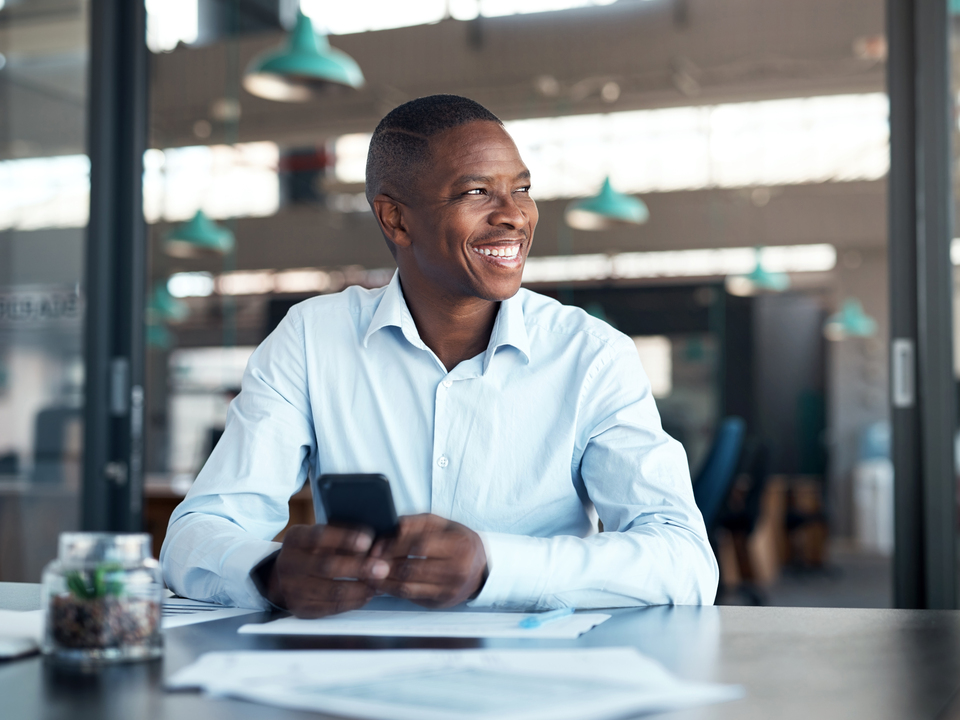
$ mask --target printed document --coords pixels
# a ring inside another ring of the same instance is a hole
[[[41,610],[21,611],[0,610],[0,659],[17,657],[37,652],[42,638],[43,628],[43,615]]]
[[[170,595],[163,598],[161,626],[164,630],[181,626],[250,614],[260,612],[255,609],[230,607],[181,598]]]
[[[274,706],[374,720],[447,720],[452,717],[482,720],[610,720],[645,712],[672,710],[740,698],[743,693],[740,687],[682,681],[633,648],[588,648],[555,650],[391,650],[241,651],[208,653],[167,680],[168,690],[201,689],[211,696],[232,697]]]
[[[578,613],[529,629],[518,626],[520,621],[535,614],[523,613],[409,611],[358,610],[318,619],[301,619],[289,617],[262,624],[246,624],[238,632],[256,634],[367,636],[402,637],[492,638],[574,639],[608,619],[610,615],[595,613]]]

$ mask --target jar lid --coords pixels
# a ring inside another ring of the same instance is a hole
[[[152,556],[152,537],[146,533],[115,533],[73,532],[60,534],[59,539],[58,559],[62,562],[71,563],[98,562],[137,563]]]

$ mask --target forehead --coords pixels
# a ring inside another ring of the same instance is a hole
[[[505,129],[495,122],[478,121],[469,123],[446,130],[431,139],[431,166],[438,180],[451,181],[462,175],[506,175],[512,178],[527,171],[514,142]]]

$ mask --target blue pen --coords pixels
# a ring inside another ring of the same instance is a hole
[[[531,629],[540,627],[545,624],[568,616],[574,614],[576,608],[568,607],[529,616],[520,621],[518,625],[522,628]]]

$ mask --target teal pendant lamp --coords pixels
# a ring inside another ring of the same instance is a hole
[[[184,320],[189,314],[189,308],[187,304],[171,295],[165,283],[161,282],[155,285],[146,307],[147,321],[148,325],[156,325],[162,322],[178,322]]]
[[[186,258],[194,258],[212,254],[225,254],[233,250],[235,242],[234,234],[229,230],[219,227],[199,209],[191,220],[176,228],[166,236],[164,247],[167,254],[175,257]]]
[[[762,248],[755,248],[756,260],[755,269],[746,275],[730,276],[726,279],[726,289],[730,294],[740,296],[748,296],[755,295],[761,292],[782,292],[789,288],[790,284],[789,276],[785,273],[768,271],[763,266],[761,260]]]
[[[359,66],[349,55],[331,47],[325,35],[316,35],[311,20],[299,12],[296,24],[285,47],[259,55],[250,63],[243,80],[243,87],[253,95],[271,100],[289,102],[305,102],[323,87],[334,85],[345,86],[357,89],[363,86],[365,81]]]
[[[164,325],[160,324],[152,325],[148,324],[146,328],[146,341],[148,346],[161,350],[165,350],[171,347],[173,340],[172,334]]]
[[[189,314],[189,308],[186,303],[172,296],[167,288],[166,283],[160,282],[154,286],[145,309],[146,331],[146,341],[149,346],[160,349],[168,349],[172,343],[172,335],[166,326],[166,322],[179,322],[185,319]]]
[[[565,212],[565,220],[570,227],[582,230],[604,230],[623,224],[641,225],[649,219],[649,211],[646,205],[638,198],[620,193],[613,188],[607,176],[598,195],[570,203]]]
[[[859,300],[852,298],[846,298],[843,303],[840,311],[830,316],[824,324],[823,333],[828,340],[838,341],[851,337],[871,337],[877,332],[877,322],[865,313]]]

